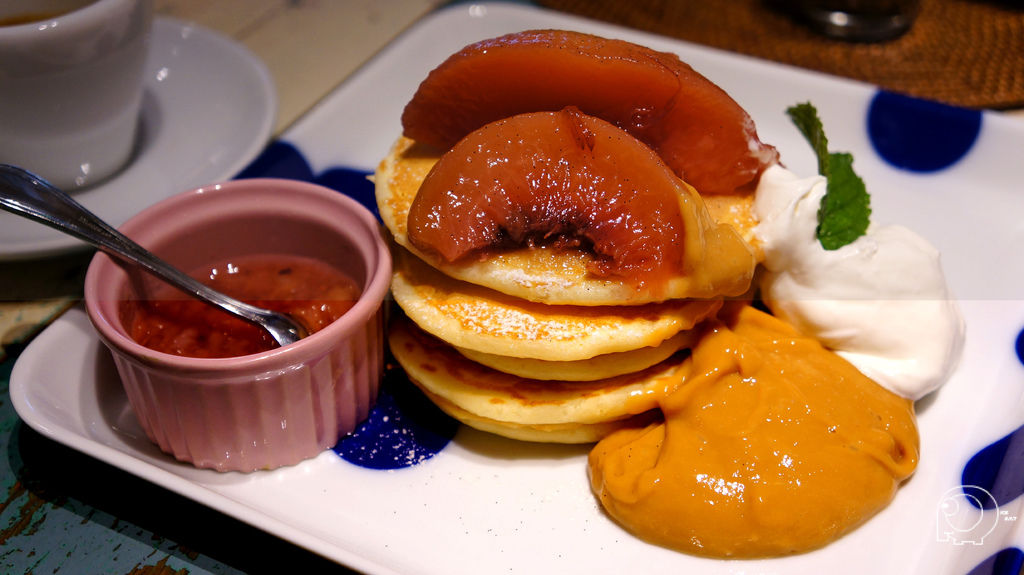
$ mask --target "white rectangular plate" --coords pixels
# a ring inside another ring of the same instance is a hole
[[[585,448],[515,443],[463,428],[439,455],[413,467],[391,471],[368,470],[348,463],[330,452],[292,468],[249,474],[223,474],[179,464],[153,447],[138,428],[110,360],[81,309],[73,309],[47,329],[23,352],[12,375],[10,394],[19,414],[33,428],[58,441],[353,568],[370,573],[436,574],[505,573],[837,573],[965,573],[1000,549],[1024,546],[1019,520],[1020,498],[994,510],[971,513],[985,533],[960,524],[960,544],[944,535],[947,492],[960,486],[963,466],[975,452],[1024,424],[1024,370],[1014,345],[1024,324],[1024,273],[1019,250],[1024,241],[1024,197],[1019,192],[1019,162],[1024,156],[1024,125],[986,112],[978,141],[962,161],[941,173],[921,174],[894,169],[873,152],[863,124],[875,88],[552,12],[516,5],[464,4],[436,13],[411,28],[285,134],[318,172],[338,165],[371,171],[400,131],[400,112],[422,78],[448,55],[473,41],[528,28],[565,28],[622,38],[676,54],[731,93],[756,119],[761,139],[778,147],[789,169],[808,176],[817,169],[808,147],[783,112],[788,105],[809,100],[818,107],[834,149],[853,152],[858,170],[872,191],[875,222],[906,224],[941,249],[945,268],[967,319],[968,336],[963,363],[946,387],[918,404],[922,449],[920,468],[888,508],[851,534],[819,551],[787,558],[751,561],[722,561],[697,558],[645,544],[615,525],[602,513],[587,485]]]

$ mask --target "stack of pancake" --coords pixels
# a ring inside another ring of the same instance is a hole
[[[489,252],[480,257],[453,262],[417,248],[409,241],[408,214],[421,184],[442,153],[402,136],[380,165],[375,177],[378,208],[393,241],[394,269],[392,293],[403,313],[394,313],[388,335],[391,352],[415,384],[446,413],[474,428],[529,442],[591,443],[624,426],[642,425],[660,416],[656,402],[681,384],[680,365],[698,336],[700,323],[715,316],[727,296],[738,296],[749,285],[757,257],[756,248],[748,243],[755,222],[750,213],[753,193],[716,196],[707,203],[688,187],[713,226],[724,227],[749,249],[750,258],[726,293],[699,297],[652,298],[628,283],[587,273],[587,252],[531,246]]]

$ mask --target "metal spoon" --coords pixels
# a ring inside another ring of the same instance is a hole
[[[265,329],[277,343],[283,346],[305,337],[308,333],[304,327],[284,314],[250,305],[216,291],[168,264],[118,231],[63,192],[39,176],[15,166],[0,164],[0,208],[10,212],[44,224],[85,241],[111,256],[139,265],[164,281],[195,297]]]

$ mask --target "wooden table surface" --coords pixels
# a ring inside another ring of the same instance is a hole
[[[0,573],[83,573],[180,574],[263,572],[344,572],[341,568],[303,550],[50,441],[21,423],[10,404],[6,389],[17,353],[38,329],[80,298],[82,256],[71,256],[65,262],[22,262],[0,266],[0,355],[7,346],[9,355],[0,365],[0,476],[6,496],[0,506]],[[244,45],[267,65],[277,89],[278,107],[274,135],[281,133],[411,23],[446,2],[439,0],[156,0],[157,14],[192,22],[223,33]],[[14,283],[32,275],[44,289]],[[1014,110],[1013,115],[1024,118],[1024,112]]]
[[[419,18],[448,1],[437,0],[155,0],[156,15],[187,21],[221,33],[244,45],[267,66],[276,88],[278,106],[273,135],[279,135],[378,51]],[[82,255],[63,258],[0,264],[0,361],[4,356],[4,348],[27,340],[78,299],[84,265]]]
[[[51,441],[21,423],[10,402],[7,385],[19,351],[35,333],[79,299],[86,254],[45,260],[0,264],[0,360],[8,354],[0,365],[0,482],[5,496],[0,504],[0,573],[130,574],[135,575],[274,573],[343,573],[347,570],[318,556]],[[154,0],[158,15],[190,22],[220,32],[242,44],[265,63],[276,86],[278,105],[274,136],[282,132],[409,25],[444,2],[438,0]]]
[[[407,27],[422,16],[445,2],[440,0],[205,0],[155,0],[158,14],[194,22],[234,38],[250,50],[266,64],[275,82],[279,101],[278,116],[274,132],[280,133]]]

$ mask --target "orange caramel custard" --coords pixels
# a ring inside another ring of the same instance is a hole
[[[617,431],[597,444],[588,458],[592,488],[609,514],[630,531],[650,542],[697,555],[742,558],[785,555],[807,551],[825,545],[864,522],[888,504],[899,486],[916,468],[920,446],[912,402],[882,388],[838,356],[776,318],[748,306],[734,306],[706,329],[684,369],[683,385],[659,402],[665,420],[644,428]]]

